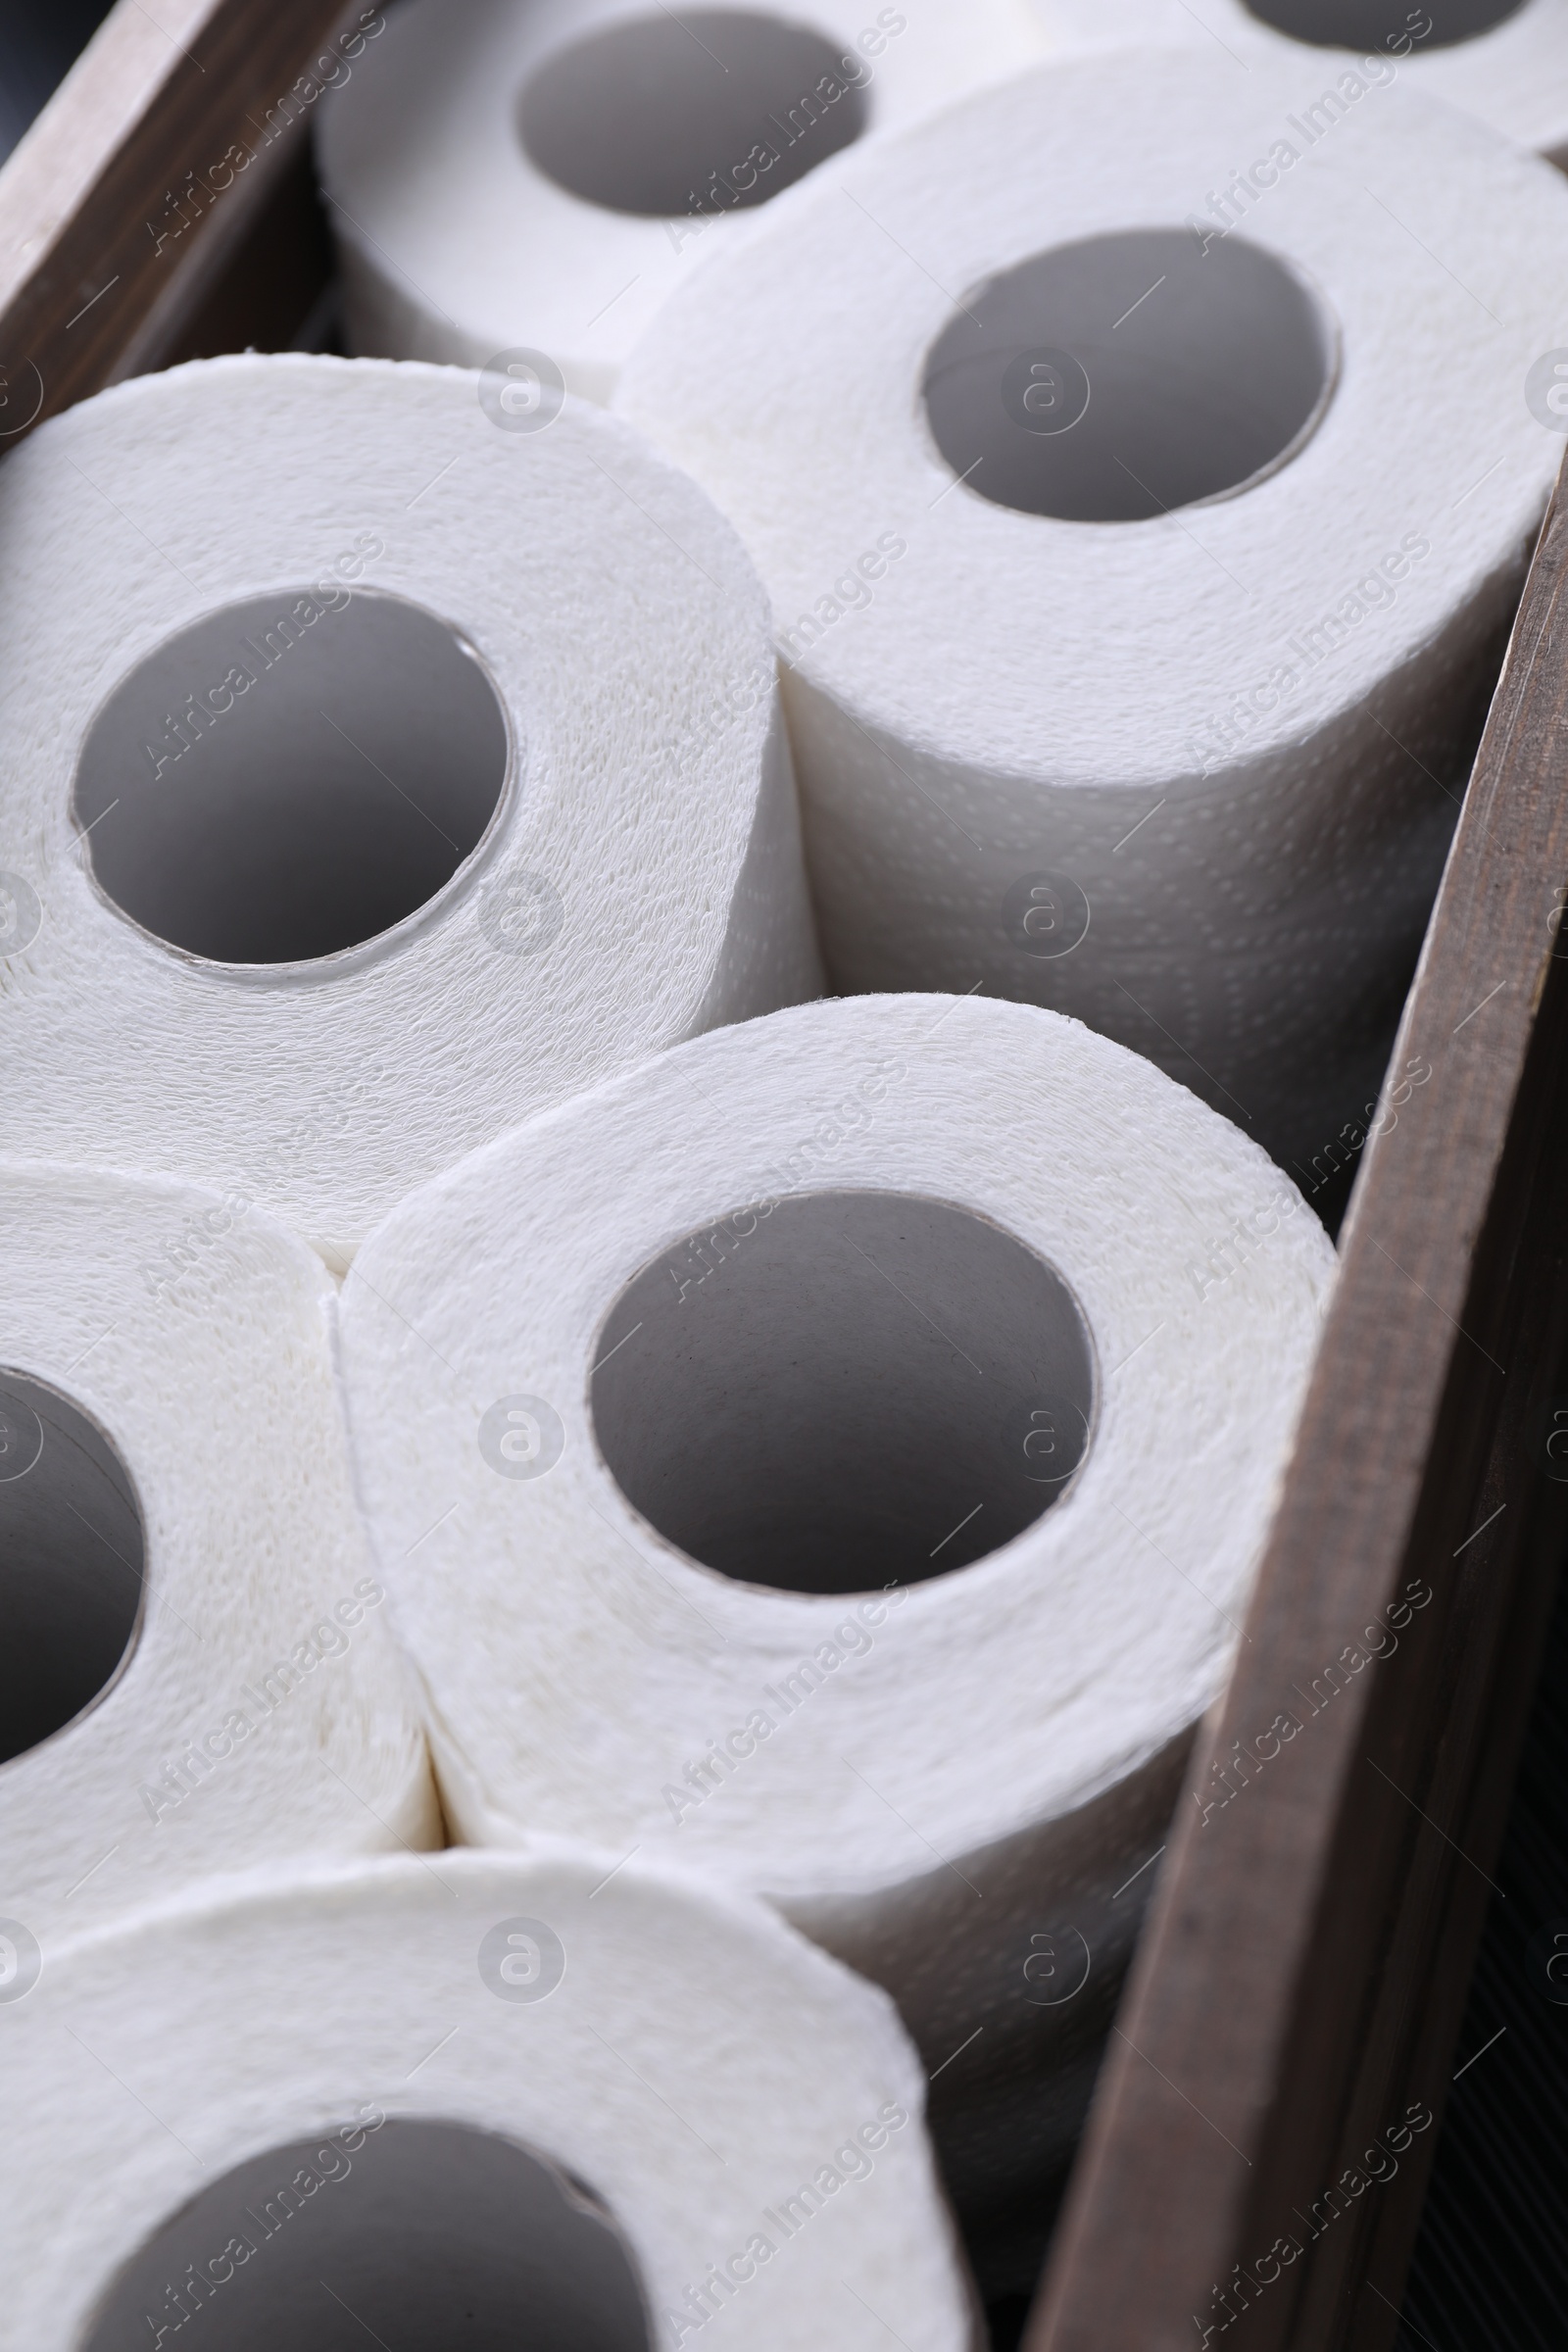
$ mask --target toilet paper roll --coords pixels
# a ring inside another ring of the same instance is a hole
[[[1340,77],[1367,53],[1379,68],[1392,61],[1413,90],[1470,111],[1504,135],[1568,166],[1568,11],[1559,0],[1445,0],[1438,7],[1411,6],[1404,0],[1033,0],[1036,15],[1054,49],[1063,52],[1143,44],[1200,44],[1217,56],[1216,42],[1244,63],[1241,52],[1314,50],[1324,91],[1337,92]]]
[[[1221,1688],[1293,1425],[1334,1255],[1312,1212],[1250,1141],[1147,1062],[1059,1015],[998,1002],[908,995],[807,1006],[684,1047],[495,1143],[404,1203],[362,1251],[343,1293],[346,1396],[362,1494],[399,1635],[419,1675],[446,1815],[466,1841],[494,1846],[538,1827],[645,1856],[679,1856],[769,1897],[828,1948],[892,1990],[937,2082],[938,2142],[961,2212],[987,2206],[1000,2175],[1059,2160],[1070,2136],[1172,1803],[1190,1726]],[[1048,2085],[1004,2144],[983,2117],[1027,2075]]]
[[[819,984],[761,597],[731,532],[697,490],[615,421],[573,403],[514,414],[456,371],[297,356],[225,358],[128,382],[49,422],[8,461],[0,484],[0,633],[14,651],[0,694],[0,939],[8,1045],[7,1148],[12,1153],[174,1172],[260,1202],[339,1260],[406,1189],[531,1110],[687,1034],[814,993]]]
[[[761,1906],[581,1849],[547,1849],[519,1859],[451,1852],[263,1885],[231,1900],[171,1907],[48,1952],[37,1984],[4,2014],[8,2085],[0,2222],[12,2337],[46,2352],[133,2352],[193,2323],[234,2352],[327,2352],[361,2331],[410,2351],[459,2339],[482,2352],[524,2341],[546,2352],[670,2352],[724,2317],[758,2352],[878,2352],[891,2333],[914,2352],[960,2352],[973,2340],[967,2295],[920,2124],[923,2083],[890,2003],[810,1947]]]
[[[442,0],[401,6],[349,71],[328,74],[317,149],[337,240],[349,335],[355,350],[478,366],[518,346],[542,349],[572,390],[606,402],[629,346],[698,259],[727,246],[774,194],[868,134],[909,123],[971,89],[1036,62],[1046,45],[1024,0],[927,0],[910,10],[860,0],[803,0],[667,12],[642,0],[480,0],[456,11]]]
[[[0,1347],[0,1883],[12,1953],[217,1874],[312,1855],[349,1856],[440,1837],[426,1754],[406,1674],[384,1628],[383,1594],[356,1513],[333,1363],[335,1297],[330,1278],[303,1245],[252,1209],[184,1185],[70,1168],[0,1168],[7,1303]]]
[[[1568,315],[1568,187],[1488,130],[1387,82],[1315,130],[1304,69],[1172,53],[1071,62],[980,96],[775,209],[744,259],[717,262],[674,297],[628,366],[616,403],[701,478],[741,528],[772,596],[824,952],[838,988],[978,987],[1061,1007],[1149,1054],[1237,1120],[1314,1189],[1371,1111],[1526,557],[1563,449],[1537,380]],[[1256,179],[1228,217],[1216,194],[1245,170]]]

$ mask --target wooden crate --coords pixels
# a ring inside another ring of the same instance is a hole
[[[1188,2352],[1207,2340],[1254,2352],[1391,2343],[1568,1519],[1546,1450],[1559,1401],[1568,1430],[1568,934],[1558,935],[1568,889],[1568,505],[1560,489],[1542,535],[1396,1046],[1395,1067],[1419,1059],[1431,1078],[1394,1100],[1362,1156],[1342,1240],[1343,1265],[1298,1444],[1228,1692],[1201,1733],[1026,2340],[1031,2352]],[[329,280],[331,262],[308,159],[315,54],[362,14],[326,0],[163,0],[160,21],[122,0],[0,176],[0,447],[104,384],[192,356],[291,344]],[[1327,1676],[1415,1583],[1432,1595],[1400,1625],[1396,1655]],[[1435,2119],[1399,2147],[1395,2178],[1369,2183],[1362,2152],[1400,2139],[1411,2112]]]

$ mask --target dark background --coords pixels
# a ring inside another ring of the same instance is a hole
[[[33,5],[16,5],[14,0],[0,0],[0,162],[7,156],[108,10],[96,0],[33,0]]]

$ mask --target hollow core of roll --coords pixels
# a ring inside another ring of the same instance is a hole
[[[82,2352],[142,2352],[189,2319],[199,2322],[189,2340],[242,2352],[342,2352],[349,2342],[377,2340],[399,2352],[647,2352],[650,2339],[643,2295],[625,2241],[598,2200],[549,2164],[509,2139],[455,2123],[395,2119],[279,2146],[247,2160],[208,2185],[139,2249],[112,2286],[83,2341]],[[379,1959],[367,1951],[367,1998],[373,2001]]]
[[[1490,30],[1517,14],[1526,0],[1435,0],[1434,7],[1412,9],[1406,0],[1242,0],[1250,15],[1288,36],[1308,44],[1393,54],[1398,57],[1428,49],[1461,44]]]
[[[133,1642],[140,1622],[144,1558],[143,1524],[128,1473],[116,1448],[95,1423],[56,1391],[17,1371],[0,1368],[0,1763],[19,1756],[61,1730],[91,1705],[114,1680]]]
[[[1141,520],[1246,487],[1298,452],[1323,412],[1336,371],[1336,334],[1319,302],[1291,268],[1238,233],[1218,233],[1204,247],[1191,229],[1133,228],[1052,248],[971,289],[928,352],[921,388],[930,428],[941,454],[968,490],[996,504],[1038,515],[1097,523]],[[1244,201],[1267,202],[1266,189]]]
[[[517,100],[517,133],[532,164],[568,192],[611,211],[655,218],[719,213],[760,205],[860,135],[868,118],[863,86],[871,69],[856,47],[836,46],[808,26],[737,9],[653,13],[589,33],[548,57],[526,81]]]
[[[430,902],[477,848],[498,809],[509,768],[509,732],[498,694],[473,651],[450,625],[404,599],[325,581],[233,604],[178,632],[141,660],[108,696],[83,739],[73,807],[97,888],[143,929],[179,950],[225,964],[266,965],[312,960],[355,947],[391,929]]]
[[[886,1192],[834,1190],[737,1210],[674,1241],[625,1288],[599,1331],[590,1400],[598,1447],[623,1494],[656,1530],[695,1560],[744,1582],[803,1592],[850,1592],[919,1581],[967,1565],[1015,1537],[1060,1497],[1087,1450],[1095,1406],[1094,1352],[1083,1315],[1061,1276],[1032,1250],[986,1218],[937,1200]]]

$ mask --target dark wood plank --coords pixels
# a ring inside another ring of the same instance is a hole
[[[353,71],[354,45],[367,37],[361,19],[382,22],[376,9],[344,8],[338,0],[163,0],[160,25],[132,0],[121,0],[0,173],[0,448],[13,445],[32,424],[121,376],[162,364],[177,348],[290,170],[298,170],[319,82],[312,60],[329,55],[333,74]]]
[[[1543,1476],[1544,1416],[1564,1374],[1563,1269],[1568,1252],[1568,940],[1555,929],[1568,888],[1568,505],[1559,486],[1535,561],[1393,1061],[1397,1071],[1419,1056],[1432,1070],[1367,1150],[1343,1240],[1343,1269],[1234,1678],[1195,1761],[1027,2341],[1031,2352],[1191,2352],[1205,2341],[1250,2351],[1389,2343],[1436,2125],[1398,2153],[1393,2181],[1367,2186],[1362,2153],[1417,2101],[1439,2115],[1563,1528],[1564,1490]],[[1365,1636],[1412,1582],[1432,1594],[1397,1632],[1397,1652],[1368,1664]],[[1253,1759],[1230,1770],[1233,1797],[1214,1773],[1241,1740]],[[1239,2264],[1254,2280],[1215,2301]]]
[[[318,191],[310,141],[295,140],[287,163],[270,180],[266,201],[253,209],[254,219],[221,269],[203,275],[174,331],[167,331],[160,366],[248,349],[271,351],[299,348],[299,336],[336,271],[327,213]],[[328,323],[336,326],[335,310]]]

